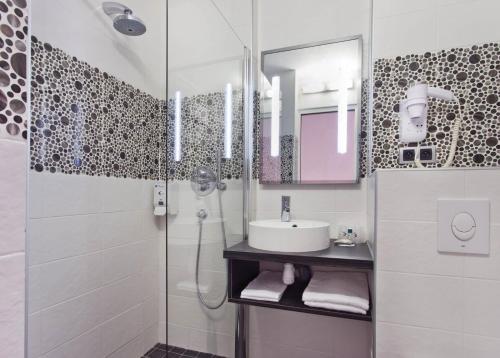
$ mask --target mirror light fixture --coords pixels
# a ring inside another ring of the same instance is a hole
[[[232,155],[232,123],[233,119],[232,98],[232,84],[228,83],[225,88],[225,104],[224,119],[225,117],[224,124],[224,156],[226,159],[230,159]]]
[[[337,120],[337,152],[344,155],[347,151],[347,115],[347,108],[348,94],[347,83],[339,87],[338,97]]]
[[[271,115],[271,157],[279,157],[280,141],[280,80],[280,76],[272,76],[272,92]]]
[[[176,90],[175,97],[175,106],[174,129],[174,160],[178,163],[181,159],[181,92]]]

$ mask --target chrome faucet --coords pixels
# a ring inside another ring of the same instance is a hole
[[[288,222],[291,220],[290,209],[290,196],[282,196],[281,215],[281,221],[284,222]]]

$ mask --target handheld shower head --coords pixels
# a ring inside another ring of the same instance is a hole
[[[121,33],[128,36],[140,36],[146,32],[146,27],[143,21],[139,18],[134,15],[131,9],[126,6],[116,2],[104,2],[102,6],[105,13],[112,18],[114,28]]]

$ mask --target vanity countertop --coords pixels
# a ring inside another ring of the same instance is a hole
[[[333,266],[338,266],[362,269],[373,269],[373,257],[370,248],[367,244],[362,244],[351,247],[347,247],[335,246],[332,240],[329,248],[321,251],[305,252],[278,252],[261,250],[249,246],[247,239],[237,244],[224,250],[224,258],[229,259],[244,260],[267,261],[271,261],[287,263],[296,263],[312,265]]]

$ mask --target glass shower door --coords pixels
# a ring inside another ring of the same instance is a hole
[[[167,253],[166,267],[168,287],[166,288],[168,344],[181,351],[186,349],[229,357],[234,355],[234,339],[236,306],[227,302],[227,274],[223,251],[224,247],[233,245],[243,239],[243,204],[244,126],[243,89],[244,47],[250,46],[251,30],[251,1],[228,2],[204,0],[169,0],[168,116],[167,161],[168,194]]]

